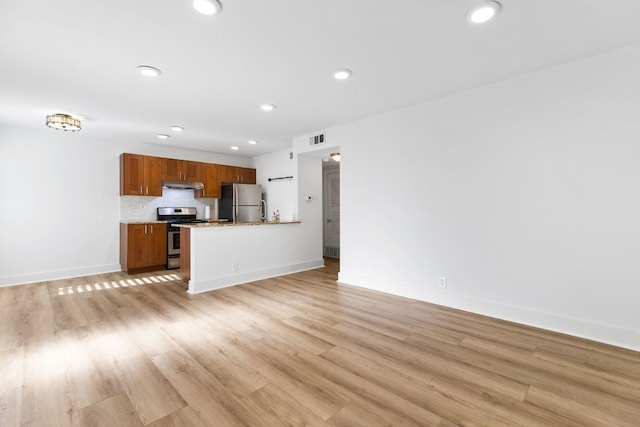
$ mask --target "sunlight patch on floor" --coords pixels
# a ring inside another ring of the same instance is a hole
[[[118,281],[110,281],[90,283],[66,286],[59,287],[57,291],[57,295],[62,296],[88,292],[101,291],[152,284],[182,280],[178,274],[163,274],[160,275],[123,279]]]

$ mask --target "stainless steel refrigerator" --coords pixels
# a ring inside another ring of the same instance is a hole
[[[262,197],[262,189],[261,185],[255,184],[248,184],[226,183],[222,185],[222,197],[219,203],[219,217],[234,222],[259,222],[266,218],[266,205]]]

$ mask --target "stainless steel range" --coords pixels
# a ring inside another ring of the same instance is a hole
[[[175,269],[180,267],[180,228],[175,226],[175,224],[201,223],[208,221],[196,219],[197,211],[195,207],[159,207],[157,210],[157,220],[162,221],[167,221],[167,269]]]

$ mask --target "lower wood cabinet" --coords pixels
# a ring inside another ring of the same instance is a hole
[[[167,261],[167,225],[163,223],[138,223],[134,224],[120,224],[120,262],[122,270],[127,273],[134,273],[147,271],[160,270],[164,269]]]

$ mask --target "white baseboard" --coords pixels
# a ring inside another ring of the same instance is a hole
[[[323,258],[316,260],[274,267],[258,270],[230,275],[200,280],[196,282],[190,279],[188,292],[192,294],[196,294],[259,280],[320,268],[325,267]]]
[[[14,276],[10,276],[0,277],[0,287],[19,285],[55,280],[99,274],[112,273],[112,272],[121,271],[121,266],[118,264],[113,264],[111,265],[106,265],[86,267],[61,270],[43,272]]]
[[[596,341],[640,352],[640,331],[592,322],[587,320],[568,317],[560,314],[537,311],[522,307],[513,306],[468,296],[417,288],[346,273],[339,273],[338,282],[382,292],[427,302],[461,310],[561,333]]]

